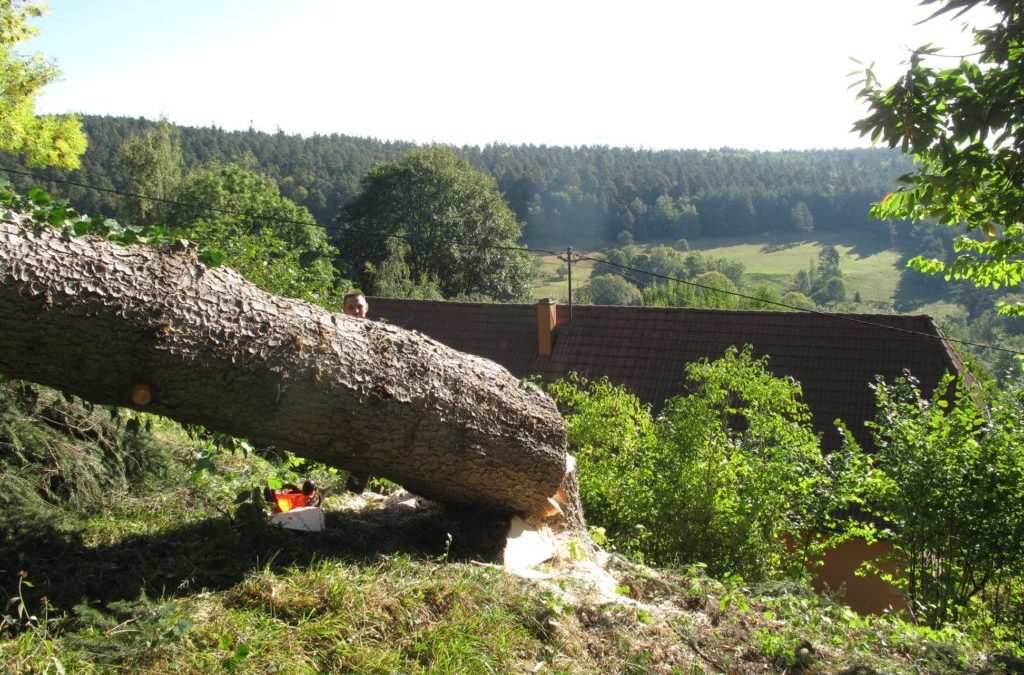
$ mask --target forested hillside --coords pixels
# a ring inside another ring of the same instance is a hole
[[[628,230],[638,242],[656,239],[705,236],[732,236],[766,232],[855,231],[860,237],[867,231],[891,236],[890,226],[867,219],[868,206],[893,188],[893,179],[911,168],[908,160],[898,152],[887,150],[828,150],[764,152],[723,149],[656,151],[603,147],[510,146],[501,144],[459,149],[475,166],[494,176],[500,189],[519,220],[525,223],[526,241],[596,246]],[[182,154],[186,170],[215,161],[244,161],[276,180],[284,196],[309,209],[321,224],[330,227],[344,204],[355,195],[361,177],[380,162],[395,160],[414,144],[337,135],[304,137],[295,135],[229,131],[214,127],[181,128]],[[90,145],[72,179],[88,185],[117,190],[128,189],[128,171],[119,154],[124,143],[155,123],[143,119],[87,116],[82,118]],[[123,216],[123,203],[116,195],[69,185],[43,185],[87,212]],[[15,183],[20,189],[39,182],[23,176]],[[49,168],[44,175],[66,177],[66,173]],[[5,156],[4,165],[16,167],[16,160]]]
[[[788,305],[822,304],[851,311],[937,312],[950,335],[982,342],[1015,342],[1021,329],[1011,320],[995,316],[995,304],[1013,289],[978,294],[965,284],[904,270],[906,261],[915,255],[949,261],[956,231],[929,221],[879,221],[868,217],[870,206],[897,187],[896,179],[912,170],[911,159],[894,150],[872,149],[766,152],[725,149],[655,151],[605,147],[495,146],[455,148],[475,168],[491,176],[518,221],[524,224],[522,243],[544,248],[571,246],[601,253],[599,257],[634,268],[689,279],[708,270],[653,265],[651,245],[668,244],[684,252],[693,241],[698,249],[717,249],[711,241],[761,243],[759,250],[803,242],[812,249],[795,264],[730,281],[750,297],[778,301],[791,290],[804,294]],[[212,127],[173,127],[181,152],[171,171],[195,182],[211,172],[268,176],[266,188],[308,210],[343,253],[357,250],[340,234],[339,215],[354,201],[364,177],[375,167],[403,160],[417,145],[334,134],[307,137]],[[16,190],[40,185],[84,211],[138,224],[138,201],[115,193],[136,191],[181,200],[201,200],[203,208],[240,208],[213,198],[210,190],[153,193],[131,168],[124,152],[129,141],[137,144],[158,122],[124,117],[84,116],[81,121],[90,141],[79,170],[31,169],[32,175],[10,174]],[[801,270],[813,275],[818,251],[835,247],[869,266],[872,252],[893,251],[898,258],[893,272],[881,268],[876,274],[896,274],[878,295],[849,262],[845,292],[827,293],[798,279]],[[581,286],[580,301],[704,306],[700,298],[685,297],[666,287],[640,288],[604,267],[610,294]],[[362,278],[370,262],[375,276],[388,271],[393,263],[353,260],[339,268],[341,276],[388,295],[436,297],[436,272],[390,284]],[[308,262],[313,257],[329,267],[330,250],[300,245],[288,255]],[[557,265],[549,260],[550,269],[537,277],[543,294],[563,295],[564,276],[543,277]],[[523,293],[493,295],[478,288],[453,293],[450,297],[527,297]],[[993,373],[1004,373],[1008,363],[991,352],[980,353]],[[637,249],[624,258],[608,247],[635,241]],[[190,239],[223,248],[227,242],[206,241],[203,233],[185,229]],[[16,156],[2,155],[4,167],[27,170]],[[718,252],[735,268],[739,252]],[[247,258],[235,255],[229,263],[245,269]],[[330,270],[324,267],[319,274],[327,285]],[[644,278],[642,271],[631,271],[632,279]],[[330,295],[325,285],[318,296]]]

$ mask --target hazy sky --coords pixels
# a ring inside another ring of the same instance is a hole
[[[913,0],[675,0],[671,1],[527,0],[410,1],[372,0],[49,0],[52,15],[37,22],[41,35],[27,47],[56,58],[64,77],[42,94],[37,110],[167,118],[180,124],[301,133],[339,133],[385,139],[482,145],[489,142],[679,148],[795,149],[868,146],[870,142],[848,132],[853,121],[865,113],[851,86],[852,56],[875,65],[886,83],[897,75],[909,48],[933,40],[958,55],[971,50],[960,20],[941,19],[914,26],[931,12]]]

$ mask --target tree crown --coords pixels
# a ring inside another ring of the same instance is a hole
[[[17,44],[32,36],[37,30],[27,22],[44,14],[45,5],[40,2],[16,0],[0,0],[0,151],[23,155],[29,165],[54,165],[67,168],[78,168],[80,155],[85,151],[87,143],[78,118],[73,116],[35,116],[35,97],[39,90],[56,79],[60,73],[54,64],[40,55],[22,56],[13,51]]]
[[[407,269],[408,279],[418,284],[437,282],[444,297],[487,296],[501,301],[526,297],[530,272],[527,254],[516,245],[522,229],[501,195],[493,178],[478,170],[448,147],[435,146],[411,152],[396,161],[385,163],[370,171],[362,180],[359,194],[345,206],[341,215],[342,226],[337,237],[341,257],[362,286],[377,291],[380,269]],[[395,246],[396,241],[408,245]]]

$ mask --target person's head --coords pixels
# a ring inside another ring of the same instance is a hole
[[[354,290],[347,293],[344,297],[344,314],[359,318],[365,318],[368,310],[368,303],[364,294],[359,290]]]

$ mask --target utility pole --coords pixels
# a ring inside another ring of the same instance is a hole
[[[573,263],[581,260],[582,256],[573,254],[573,249],[569,245],[564,256],[557,256],[559,260],[566,262],[568,267],[568,295],[569,317],[569,323],[572,324],[573,312],[572,272]]]
[[[567,249],[566,257],[568,268],[568,291],[569,313],[569,322],[572,323],[573,311],[572,277],[572,268],[573,264],[572,255],[572,248],[570,245]]]

